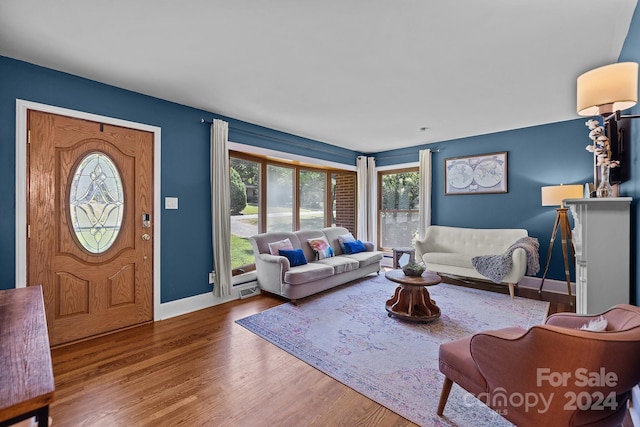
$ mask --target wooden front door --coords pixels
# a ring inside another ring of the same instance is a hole
[[[30,110],[28,114],[27,235],[27,285],[42,285],[51,345],[59,345],[142,323],[152,320],[153,264],[153,133]]]

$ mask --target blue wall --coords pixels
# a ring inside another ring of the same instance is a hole
[[[0,289],[14,288],[15,280],[15,137],[16,98],[160,127],[162,132],[161,197],[172,196],[179,198],[179,210],[162,210],[161,261],[161,302],[167,302],[212,291],[206,276],[212,268],[209,167],[209,126],[200,123],[200,119],[222,118],[229,121],[229,139],[236,142],[347,164],[354,165],[358,153],[319,142],[264,128],[244,122],[214,115],[203,111],[117,88],[23,62],[0,56],[0,180],[3,184],[0,190],[0,199],[4,201],[0,206]]]
[[[485,135],[378,153],[375,157],[378,166],[418,161],[419,150],[429,148],[433,150],[432,159],[433,178],[432,201],[432,224],[442,225],[485,228],[527,228],[530,236],[538,238],[540,245],[541,270],[537,277],[542,276],[555,216],[555,208],[541,206],[541,186],[562,184],[582,184],[593,181],[593,170],[592,155],[584,149],[591,142],[583,119],[569,121]],[[497,152],[508,151],[508,193],[475,195],[444,195],[444,159],[449,158]],[[565,281],[563,258],[559,238],[554,245],[550,268],[546,277]],[[572,268],[572,281],[576,277]]]
[[[212,265],[208,162],[209,129],[199,119],[218,117],[230,121],[229,139],[236,142],[353,165],[358,153],[176,104],[0,56],[0,180],[3,184],[0,194],[4,202],[0,207],[0,289],[13,288],[15,280],[15,102],[18,98],[162,127],[162,197],[175,196],[180,198],[180,210],[162,212],[162,290],[161,301],[165,302],[209,292],[206,276]],[[546,255],[555,211],[540,205],[540,186],[592,182],[592,158],[583,148],[590,143],[583,118],[570,121],[384,152],[375,154],[377,165],[382,166],[418,161],[418,151],[426,147],[438,151],[433,154],[433,224],[475,227],[523,227],[540,240],[541,265]],[[444,196],[444,158],[508,151],[508,194]],[[640,143],[640,121],[632,121],[631,180],[621,187],[622,196],[632,196],[632,241],[633,287],[638,302],[640,275],[635,266],[640,257],[636,248],[640,231],[640,219],[637,214],[640,197],[640,160],[635,146]],[[637,8],[620,59],[640,62],[640,16]],[[560,246],[556,244],[548,278],[564,280]],[[631,113],[640,114],[637,106]]]
[[[631,227],[632,239],[631,265],[632,271],[632,289],[635,293],[635,305],[640,305],[640,269],[636,268],[640,260],[640,254],[638,250],[638,242],[640,242],[640,217],[638,213],[638,204],[640,200],[640,160],[639,156],[640,152],[640,119],[632,119],[631,124],[631,177],[630,181],[622,185],[621,191],[622,195],[626,196],[633,197],[631,209],[632,215]],[[623,49],[619,58],[619,62],[624,62],[631,61],[640,63],[640,8],[636,7],[629,32],[628,32]],[[635,107],[623,113],[627,114],[640,115],[640,108],[637,104]]]

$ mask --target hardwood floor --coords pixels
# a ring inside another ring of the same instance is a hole
[[[56,386],[55,399],[50,411],[54,426],[180,426],[410,426],[414,424],[320,372],[236,324],[235,320],[283,303],[281,299],[265,294],[237,301],[53,350],[52,355]],[[569,311],[570,306],[559,300],[551,303],[551,311]],[[537,291],[531,297],[526,289],[519,289],[521,296],[539,298]],[[555,295],[543,292],[542,298],[552,301]]]

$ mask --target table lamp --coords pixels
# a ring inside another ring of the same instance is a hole
[[[572,305],[572,297],[568,254],[570,249],[571,254],[572,264],[575,264],[575,255],[572,240],[571,231],[567,214],[568,208],[564,207],[563,201],[566,199],[579,198],[583,198],[584,194],[584,187],[581,185],[561,185],[554,186],[546,186],[541,188],[541,198],[542,206],[556,206],[556,215],[547,255],[545,267],[541,282],[539,289],[541,293],[548,270],[555,238],[559,228],[561,232],[563,256],[564,260],[565,274],[568,290],[570,304]]]

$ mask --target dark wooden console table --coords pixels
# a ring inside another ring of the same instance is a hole
[[[54,381],[42,290],[40,286],[27,287],[0,291],[0,427],[5,427],[35,416],[40,427],[48,427],[49,407],[54,395]]]

